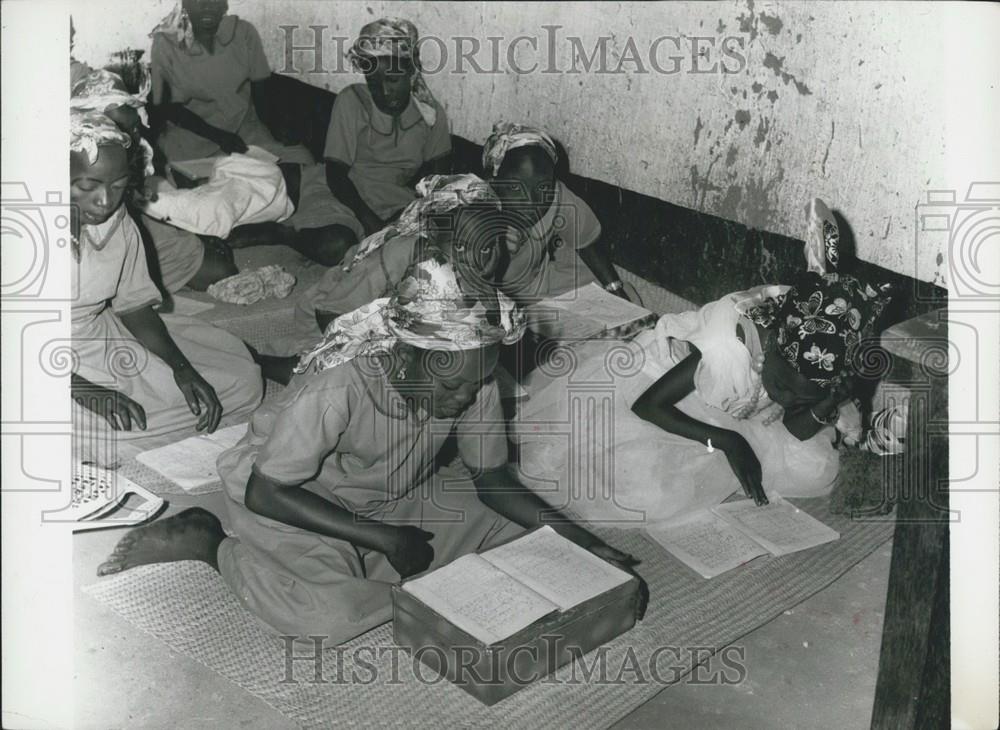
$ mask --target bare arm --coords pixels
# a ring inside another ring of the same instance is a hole
[[[254,471],[249,479],[245,495],[245,507],[260,515],[320,535],[349,542],[354,545],[385,554],[393,566],[403,578],[426,569],[433,558],[433,548],[428,544],[433,534],[412,526],[396,526],[364,517],[345,509],[322,497],[297,485],[280,485]]]
[[[632,411],[642,419],[672,433],[707,445],[710,439],[713,446],[722,450],[746,494],[760,504],[767,503],[762,484],[762,476],[760,464],[746,440],[737,432],[709,425],[688,416],[675,405],[694,390],[694,377],[701,355],[697,350],[671,369],[638,398],[632,407]]]
[[[605,287],[616,282],[621,283],[619,276],[612,263],[606,248],[600,239],[576,252],[593,273],[601,285]],[[622,298],[628,300],[628,296],[623,287],[618,289],[614,293]]]
[[[148,106],[154,126],[159,127],[168,121],[173,123],[216,144],[227,153],[234,152],[245,152],[248,148],[239,136],[216,127],[206,122],[183,104],[170,101],[170,85],[164,85],[163,98],[161,104]]]
[[[326,164],[326,177],[328,186],[335,197],[350,208],[358,218],[364,228],[366,236],[378,230],[383,226],[383,222],[375,212],[365,203],[356,187],[349,177],[350,168],[346,163],[327,159]]]
[[[172,371],[176,382],[193,414],[199,417],[197,424],[198,430],[206,430],[210,433],[215,430],[222,416],[222,407],[214,390],[197,372],[172,339],[159,315],[151,306],[147,305],[131,312],[119,315],[126,328],[143,346],[166,363]]]

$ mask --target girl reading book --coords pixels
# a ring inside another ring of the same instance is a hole
[[[464,291],[452,266],[434,259],[412,266],[394,297],[381,299],[336,320],[325,337],[304,359],[289,387],[255,413],[245,438],[219,460],[232,536],[226,536],[216,516],[197,508],[129,533],[99,570],[103,576],[146,563],[196,559],[212,564],[244,604],[282,635],[319,636],[338,644],[391,619],[391,587],[399,581],[516,535],[526,528],[548,523],[560,534],[627,571],[635,561],[563,518],[508,474],[505,427],[493,373],[499,343],[516,340],[524,330],[523,318],[503,295]],[[444,442],[454,431],[459,460],[446,467],[436,463]]]

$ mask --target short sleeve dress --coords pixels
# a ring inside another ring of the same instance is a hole
[[[110,464],[183,436],[184,431],[194,432],[196,421],[175,383],[171,369],[132,336],[120,316],[160,302],[160,293],[150,276],[138,230],[123,205],[109,220],[98,226],[82,226],[78,259],[72,284],[72,340],[74,372],[93,383],[108,387],[133,399],[144,409],[147,421],[146,431],[112,431],[103,419],[76,404],[74,411],[76,451],[78,458]],[[259,403],[263,394],[260,370],[241,341],[227,332],[193,318],[176,315],[161,316],[173,340],[203,378],[214,387],[224,410],[224,416],[230,423],[248,415]]]
[[[373,359],[361,358],[320,372],[297,376],[276,399],[255,412],[244,440],[218,458],[233,534],[219,548],[220,574],[246,606],[278,632],[297,636],[322,635],[334,643],[343,642],[391,619],[391,586],[401,579],[383,554],[271,520],[248,510],[243,502],[249,477],[254,472],[291,489],[307,489],[353,513],[391,524],[419,526],[433,533],[434,567],[519,534],[523,530],[483,505],[470,478],[482,471],[507,463],[506,429],[495,382],[487,382],[469,407],[456,418],[440,419],[410,412]],[[461,464],[438,468],[437,455],[450,434],[455,434]]]

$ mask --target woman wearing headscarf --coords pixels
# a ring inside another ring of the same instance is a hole
[[[271,350],[296,355],[316,342],[330,323],[339,316],[381,297],[388,296],[402,280],[409,266],[437,252],[454,263],[463,274],[485,282],[491,282],[500,258],[500,248],[506,227],[499,211],[499,201],[485,182],[473,174],[448,176],[433,175],[422,180],[416,185],[417,198],[406,207],[397,220],[369,236],[348,250],[343,265],[329,268],[321,280],[304,292],[297,303],[292,331],[289,336],[268,345]]]
[[[654,330],[645,331],[630,342],[585,342],[556,360],[572,362],[571,373],[555,372],[559,365],[540,367],[525,384],[530,394],[513,426],[520,449],[520,463],[527,485],[549,490],[548,501],[586,519],[616,520],[640,526],[717,504],[739,488],[759,504],[767,503],[767,492],[776,491],[785,496],[818,496],[828,493],[838,472],[838,455],[834,443],[841,409],[854,409],[851,399],[856,382],[857,358],[864,339],[872,337],[887,299],[883,290],[837,271],[839,263],[837,224],[821,200],[812,202],[806,249],[810,270],[793,286],[764,286],[728,295],[693,312],[663,315]],[[575,388],[585,396],[602,387],[613,394],[607,424],[589,422],[590,433],[611,433],[611,440],[575,441],[576,451],[569,452],[569,440],[551,424],[566,424]],[[608,468],[590,476],[597,484],[580,485],[572,478],[595,463]]]
[[[243,344],[229,333],[191,318],[167,315],[162,318],[153,307],[160,303],[160,292],[150,278],[138,230],[123,206],[132,180],[127,154],[133,140],[109,118],[93,111],[71,113],[70,198],[79,215],[74,219],[73,246],[76,271],[73,280],[72,328],[73,370],[71,381],[78,458],[107,464],[161,444],[185,430],[214,431],[223,415],[234,418],[249,413],[263,396],[260,373]]]
[[[399,581],[497,543],[541,523],[546,505],[506,473],[507,449],[504,422],[492,373],[500,343],[516,340],[524,329],[521,315],[504,295],[476,296],[463,290],[453,266],[434,259],[413,266],[395,296],[374,302],[337,320],[314,350],[301,359],[298,375],[277,399],[256,411],[245,439],[219,458],[232,537],[226,537],[217,518],[203,510],[191,510],[128,534],[98,572],[105,575],[150,562],[200,558],[215,567],[244,604],[279,633],[298,637],[321,636],[332,644],[345,641],[391,619],[391,587]],[[544,519],[563,535],[627,570],[634,561],[556,513]],[[437,468],[435,458],[451,432],[455,434],[462,467]]]
[[[328,266],[340,262],[343,252],[336,235],[335,203],[326,185],[324,165],[317,164],[305,146],[277,141],[258,116],[259,105],[266,100],[271,71],[258,32],[251,23],[229,14],[227,0],[183,0],[151,31],[152,110],[163,125],[156,142],[169,162],[211,157],[215,155],[246,152],[249,145],[258,146],[277,156],[297,211],[283,224],[247,226],[233,244],[283,243]]]
[[[127,89],[122,77],[106,69],[92,70],[77,80],[72,89],[70,107],[72,111],[104,113],[130,136],[133,144],[130,152],[134,174],[133,188],[138,192],[130,203],[145,240],[150,244],[147,248],[152,274],[165,292],[173,294],[186,286],[203,291],[214,282],[238,273],[230,248],[214,237],[203,237],[152,218],[142,213],[147,200],[155,200],[155,184],[152,149],[144,134],[149,124],[145,106],[151,82],[144,66],[136,63],[135,72],[140,78],[140,87],[133,92]]]
[[[329,187],[339,204],[337,221],[342,229],[343,250],[381,229],[415,198],[414,187],[419,180],[431,174],[444,174],[450,171],[451,142],[448,122],[443,108],[431,94],[422,76],[417,28],[404,19],[383,18],[363,26],[348,55],[353,67],[365,76],[365,84],[351,84],[339,93],[332,110],[325,146],[326,176]]]
[[[509,262],[501,274],[505,291],[521,303],[527,303],[566,292],[595,281],[617,296],[637,301],[638,295],[621,281],[600,241],[601,226],[590,207],[555,176],[558,153],[555,141],[542,129],[528,125],[501,121],[496,124],[484,145],[482,162],[487,178],[502,202],[505,213],[515,225],[508,238]]]

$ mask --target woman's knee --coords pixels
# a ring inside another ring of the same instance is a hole
[[[341,263],[347,250],[358,242],[358,238],[354,231],[347,226],[338,224],[317,228],[300,230],[295,237],[294,249],[311,259],[326,266],[334,266]]]

